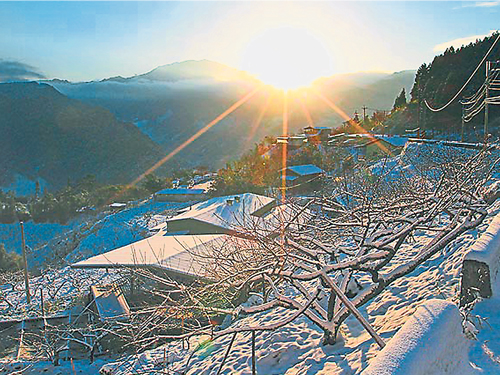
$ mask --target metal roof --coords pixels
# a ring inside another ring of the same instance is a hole
[[[111,284],[112,285],[95,285],[91,286],[91,293],[99,316],[102,321],[109,319],[127,319],[130,314],[130,309],[121,289],[115,285]]]
[[[305,176],[309,175],[318,174],[324,173],[324,171],[320,168],[312,164],[305,164],[307,165],[290,166],[285,169],[289,170],[301,176]]]
[[[404,147],[408,141],[408,137],[393,136],[375,135],[375,137],[388,143],[395,147]]]
[[[71,265],[72,268],[111,268],[134,267],[142,268],[153,267],[165,269],[187,274],[198,274],[200,270],[193,263],[193,259],[188,250],[192,250],[199,246],[210,242],[220,237],[222,235],[201,235],[197,236],[187,235],[177,236],[167,235],[162,231],[150,237],[116,249],[103,254],[98,255]]]
[[[224,228],[228,228],[241,227],[249,216],[255,216],[261,213],[258,211],[265,211],[272,208],[276,201],[276,199],[251,193],[244,193],[244,194],[216,197],[194,205],[187,209],[182,213],[168,220],[167,223],[189,219],[200,221]]]
[[[155,268],[178,274],[207,279],[211,279],[203,265],[196,261],[195,254],[206,251],[206,249],[224,246],[237,246],[243,248],[250,245],[251,240],[224,235],[168,235],[163,232],[159,232],[153,236],[99,255],[90,258],[71,265],[72,268]]]

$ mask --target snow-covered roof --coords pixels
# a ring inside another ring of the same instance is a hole
[[[126,203],[122,203],[116,202],[111,204],[110,203],[109,207],[114,208],[121,208],[127,206],[127,204]]]
[[[180,214],[167,221],[168,222],[190,219],[201,221],[217,226],[228,228],[235,226],[241,226],[247,217],[259,214],[259,211],[270,209],[275,203],[275,199],[268,197],[251,193],[244,193],[244,194],[216,197],[194,205]]]
[[[290,166],[285,169],[293,172],[301,176],[305,176],[310,175],[324,173],[324,171],[320,168],[312,164],[305,164],[307,165]]]
[[[376,138],[384,141],[390,144],[395,147],[404,147],[408,141],[408,137],[393,136],[379,135],[375,135]]]
[[[182,235],[176,236],[172,235],[168,235],[163,232],[160,232],[150,237],[76,263],[71,265],[72,268],[123,268],[127,267],[148,268],[158,268],[180,274],[205,278],[210,278],[205,273],[202,266],[196,262],[192,254],[211,245],[219,244],[229,240],[233,241],[233,237],[225,235]],[[241,238],[237,241],[243,241]]]
[[[201,189],[179,188],[176,188],[172,189],[166,189],[159,191],[154,194],[158,195],[197,195],[202,194],[206,191],[202,189]]]
[[[99,316],[102,321],[109,319],[125,319],[129,317],[130,313],[130,308],[121,290],[116,285],[112,284],[111,285],[97,286],[95,285],[91,286],[91,291],[94,302]]]
[[[313,126],[315,127],[307,126],[309,127],[305,127],[305,129],[309,129],[324,130],[331,130],[331,128],[330,127],[320,126]]]

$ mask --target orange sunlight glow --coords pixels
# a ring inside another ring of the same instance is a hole
[[[286,197],[286,178],[287,156],[287,144],[286,142],[282,144],[282,193],[282,202],[285,203]],[[283,109],[283,133],[282,131],[283,136],[288,136],[288,92],[286,91],[284,92]]]
[[[313,90],[313,93],[338,114],[346,121],[350,121],[351,119],[342,109],[337,106],[330,100],[319,91],[317,90]],[[364,128],[358,125],[355,121],[351,121],[351,125],[352,123],[360,133],[368,135],[371,140],[373,140],[378,147],[389,156],[394,156],[390,150],[374,137],[367,132]]]
[[[153,172],[176,155],[186,147],[206,132],[211,128],[233,112],[257,93],[261,90],[261,86],[258,86],[243,97],[233,104],[225,111],[201,129],[168,154],[139,176],[132,182],[126,187],[129,188],[135,185],[139,182],[147,175]]]
[[[254,137],[258,129],[267,110],[271,101],[271,96],[269,95],[268,94],[266,100],[258,114],[252,125],[246,141],[245,144],[245,150],[250,148],[250,143]]]
[[[281,89],[286,90],[310,86],[312,82],[322,76],[327,76],[332,74],[330,55],[321,41],[308,30],[294,27],[285,27],[274,29],[268,29],[252,40],[247,47],[244,56],[243,69],[255,75],[262,81]]]
[[[298,96],[297,100],[298,100],[300,106],[306,118],[309,127],[314,127],[314,122],[313,122],[311,114],[307,107],[306,103],[304,101],[302,96]]]

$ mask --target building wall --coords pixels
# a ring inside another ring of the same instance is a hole
[[[182,219],[178,220],[170,221],[167,224],[167,228],[168,232],[186,232],[189,234],[228,234],[231,232],[229,229],[220,227],[212,224],[207,223],[193,219]]]

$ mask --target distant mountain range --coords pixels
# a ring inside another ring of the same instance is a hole
[[[75,181],[89,174],[94,174],[99,181],[116,183],[131,180],[161,156],[160,147],[136,128],[133,124],[118,121],[112,113],[101,107],[91,106],[74,99],[68,98],[49,85],[30,81],[29,83],[8,83],[0,84],[0,158],[0,185],[7,186],[19,175],[32,180],[41,179],[53,188],[61,187],[69,181]]]
[[[70,179],[90,173],[107,182],[128,182],[167,152],[172,150],[254,88],[263,84],[247,73],[212,61],[203,60],[177,63],[159,67],[147,73],[131,77],[114,77],[98,81],[75,83],[62,80],[39,81],[42,83],[20,83],[0,84],[0,129],[9,136],[0,142],[7,144],[0,153],[0,173],[5,172],[0,183],[5,186],[16,172],[31,178],[42,176],[52,186],[60,186]],[[267,135],[281,135],[283,92],[264,85],[257,94],[183,150],[166,165],[167,169],[188,168],[202,165],[217,168],[238,157]],[[339,75],[318,80],[314,86],[350,115],[364,105],[376,109],[390,109],[397,95],[404,86],[409,93],[414,79],[414,70],[391,74],[383,73],[362,73]],[[307,107],[315,124],[334,127],[340,125],[342,118],[306,90],[291,92],[289,105],[290,131],[296,131],[309,124],[303,108]]]

